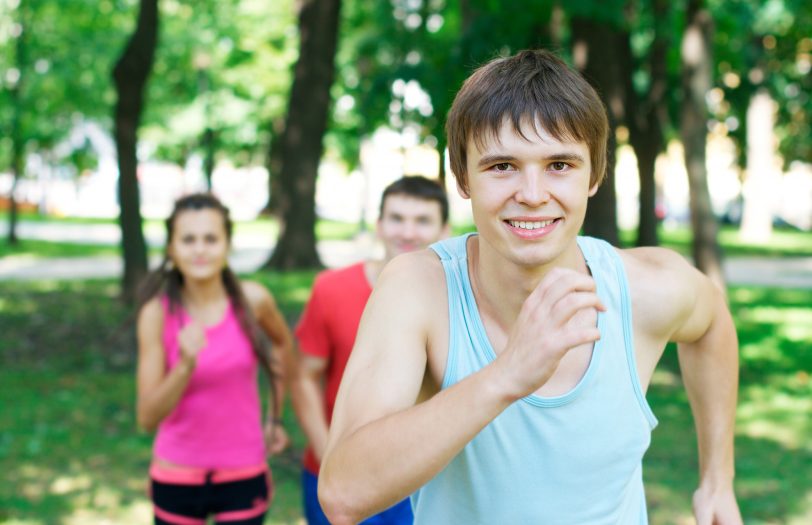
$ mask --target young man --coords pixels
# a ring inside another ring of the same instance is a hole
[[[364,316],[337,400],[319,487],[321,502],[334,525],[349,524],[411,494],[417,524],[639,524],[647,522],[641,463],[656,420],[643,396],[667,341],[678,341],[683,376],[696,422],[699,446],[699,486],[692,498],[698,525],[742,523],[733,490],[733,428],[737,389],[737,337],[722,292],[675,253],[655,247],[620,251],[597,239],[578,237],[589,197],[595,193],[606,172],[607,118],[599,97],[583,78],[547,51],[524,51],[512,57],[494,60],[477,70],[463,85],[448,115],[447,130],[451,164],[461,195],[470,199],[478,233],[437,243],[427,250],[395,258],[380,276]]]
[[[342,269],[325,271],[316,278],[310,299],[295,332],[300,349],[297,379],[291,387],[295,410],[309,443],[304,459],[303,490],[305,512],[309,525],[329,524],[318,502],[316,491],[319,467],[327,442],[328,427],[340,381],[352,349],[362,313],[378,276],[386,263],[397,255],[426,247],[448,234],[448,203],[444,188],[425,177],[411,176],[401,178],[388,186],[383,192],[376,234],[384,246],[384,260],[368,260]],[[364,523],[384,525],[400,525],[413,523],[409,500],[403,500]]]

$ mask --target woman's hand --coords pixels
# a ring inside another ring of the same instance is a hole
[[[271,456],[278,454],[290,445],[290,440],[288,435],[280,421],[270,419],[264,424],[265,441],[267,454]]]
[[[200,352],[207,344],[204,327],[201,324],[193,320],[184,326],[178,333],[178,341],[180,349],[181,363],[185,365],[192,371],[196,364],[197,358]]]

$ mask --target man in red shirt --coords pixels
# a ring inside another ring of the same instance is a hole
[[[336,270],[326,270],[317,276],[310,297],[295,332],[299,347],[298,373],[292,388],[292,395],[295,411],[309,443],[304,455],[302,483],[305,514],[309,525],[329,524],[318,502],[317,485],[320,462],[327,444],[328,427],[340,382],[353,345],[362,314],[375,282],[385,264],[397,255],[425,248],[448,234],[448,203],[444,189],[433,181],[416,175],[398,179],[384,190],[376,232],[384,247],[384,259],[369,260]],[[385,511],[366,520],[363,524],[412,524],[411,503],[406,499]]]

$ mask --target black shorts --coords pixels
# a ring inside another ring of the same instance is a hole
[[[156,525],[205,525],[207,517],[213,516],[216,524],[241,525],[261,525],[271,500],[273,486],[268,469],[264,466],[246,469],[212,470],[197,469],[181,470],[168,469],[154,464],[150,470],[151,484],[150,488]]]

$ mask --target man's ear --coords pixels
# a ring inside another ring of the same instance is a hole
[[[597,182],[591,186],[588,193],[588,197],[593,197],[597,192],[601,184]]]

